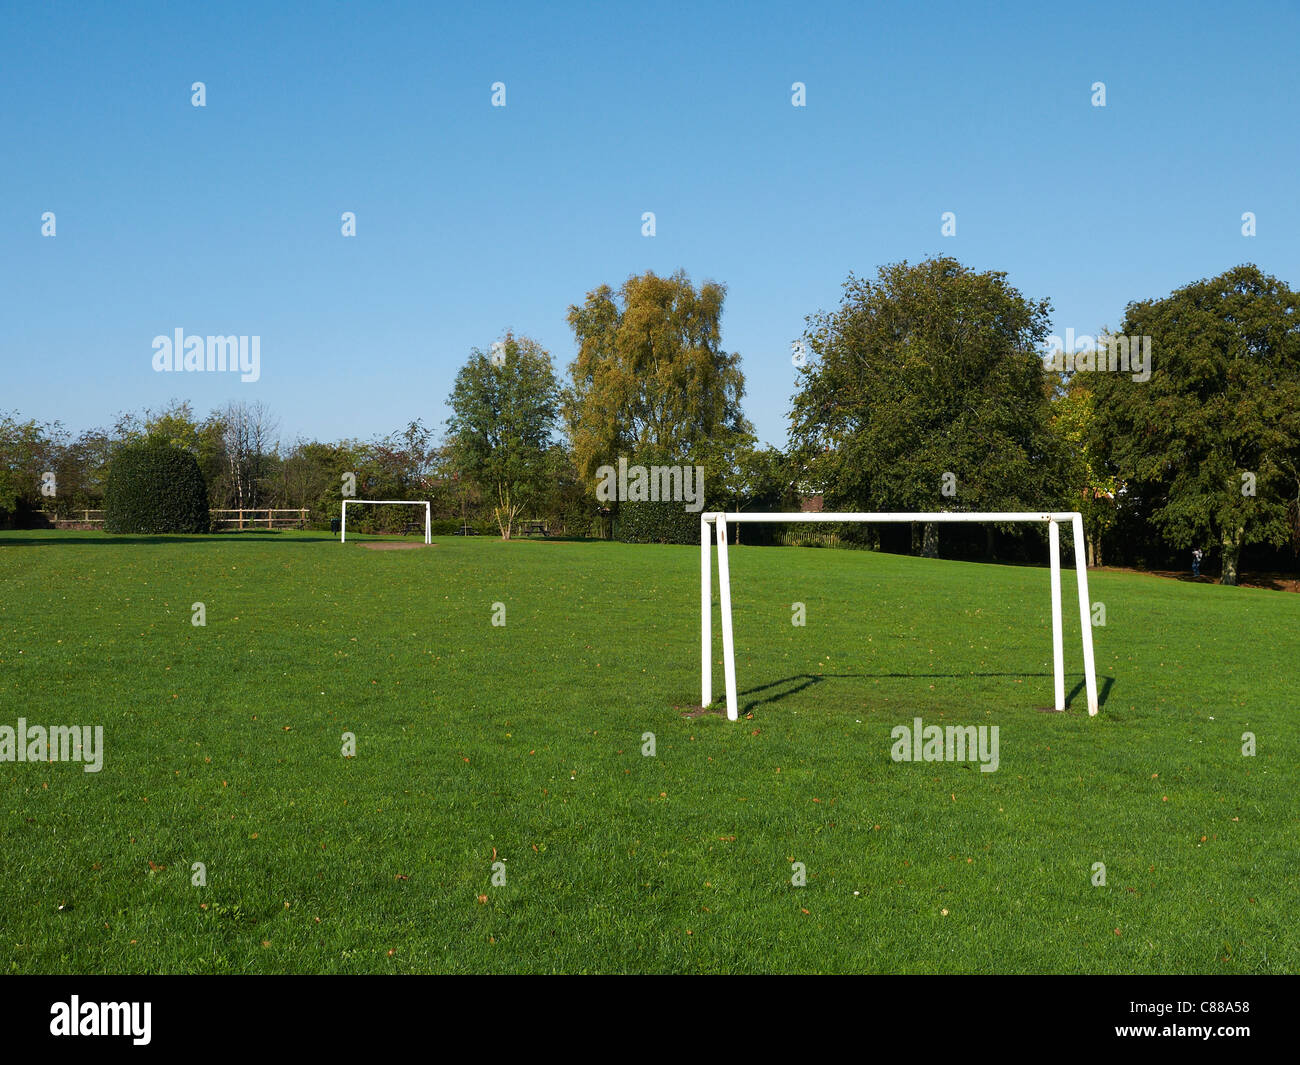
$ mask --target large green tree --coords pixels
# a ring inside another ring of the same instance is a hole
[[[811,356],[802,367],[791,415],[791,453],[805,483],[824,492],[828,509],[896,511],[1040,509],[1060,499],[1064,488],[1060,439],[1048,429],[1049,388],[1040,350],[1047,336],[1050,303],[1023,297],[1000,272],[977,272],[946,256],[911,265],[905,262],[882,267],[874,281],[849,275],[839,308],[810,317],[806,337]],[[925,553],[937,553],[937,524],[926,526]]]
[[[1236,584],[1241,548],[1252,543],[1284,544],[1295,528],[1300,482],[1300,294],[1249,263],[1176,290],[1167,298],[1130,303],[1120,332],[1129,338],[1150,337],[1153,364],[1149,381],[1133,380],[1134,374],[1096,370],[1084,374],[1094,395],[1093,450],[1145,507],[1157,531],[1172,548],[1217,545],[1222,556],[1222,583]]]
[[[507,332],[504,338],[492,346],[490,353],[475,349],[457,376],[448,402],[454,414],[448,419],[449,439],[459,474],[474,483],[493,503],[493,512],[503,539],[510,539],[515,521],[524,508],[539,505],[545,494],[549,468],[547,454],[558,417],[559,390],[550,354],[532,339]]]
[[[618,458],[699,464],[712,481],[724,475],[737,447],[752,440],[752,428],[740,410],[745,385],[738,354],[723,351],[720,323],[726,291],[724,285],[706,280],[697,290],[683,271],[664,278],[651,272],[628,278],[616,292],[605,284],[588,293],[584,304],[569,307],[568,319],[579,349],[571,368],[572,386],[565,396],[564,411],[578,475],[590,481],[598,466],[615,463]]]

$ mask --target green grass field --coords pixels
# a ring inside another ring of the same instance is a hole
[[[1040,713],[1053,697],[1046,569],[943,562],[865,552],[741,547],[731,551],[742,721],[682,716],[699,698],[698,548],[449,538],[415,551],[372,551],[319,534],[120,538],[91,533],[0,533],[0,725],[103,724],[105,756],[98,774],[77,764],[0,762],[0,972],[805,971],[942,972],[1294,972],[1300,968],[1295,922],[1300,738],[1295,680],[1300,634],[1295,596],[1110,573],[1092,575],[1092,599],[1106,604],[1107,626],[1095,630],[1102,713],[1090,720],[1084,708],[1072,572],[1065,575],[1068,714]],[[927,723],[999,725],[1000,767],[892,761],[890,730],[919,716]],[[207,886],[191,886],[193,863],[205,863]],[[356,757],[342,757],[343,733],[356,734]],[[806,604],[806,626],[791,625],[793,602]],[[805,864],[807,886],[792,885],[792,862]],[[205,604],[206,627],[191,624],[193,602]],[[1243,732],[1257,736],[1257,754],[1243,757]],[[1106,864],[1106,886],[1092,886],[1094,862]],[[642,756],[643,733],[655,733],[656,756]]]

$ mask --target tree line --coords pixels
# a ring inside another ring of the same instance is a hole
[[[468,354],[447,397],[451,415],[438,433],[418,417],[382,438],[282,441],[277,418],[261,404],[232,402],[201,417],[183,399],[74,436],[61,426],[0,414],[0,524],[25,524],[40,509],[66,515],[99,505],[117,449],[143,440],[164,441],[196,458],[213,508],[307,508],[318,525],[337,517],[350,476],[357,497],[429,499],[440,531],[467,527],[509,538],[526,518],[570,535],[689,541],[698,535],[698,519],[676,500],[598,498],[599,472],[619,462],[701,467],[708,509],[797,510],[813,501],[828,510],[1081,510],[1091,564],[1182,565],[1194,546],[1219,559],[1223,582],[1235,583],[1244,549],[1256,568],[1294,568],[1300,543],[1300,296],[1249,263],[1186,285],[1163,297],[1129,302],[1117,331],[1103,330],[1092,350],[1047,355],[1051,303],[1019,293],[1000,271],[976,271],[947,256],[883,266],[870,278],[849,275],[836,306],[811,314],[792,354],[793,391],[785,446],[761,445],[744,413],[745,380],[739,354],[724,350],[721,328],[726,286],[649,272],[594,289],[567,311],[576,352],[562,380],[542,343],[512,332]],[[813,539],[960,557],[1034,557],[1036,531],[958,526],[914,528],[819,529]],[[357,520],[376,530],[397,519],[380,508],[364,508]],[[788,542],[798,531],[774,530],[766,535]]]

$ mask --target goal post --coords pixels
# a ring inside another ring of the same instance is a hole
[[[431,506],[429,501],[421,500],[375,500],[355,498],[344,498],[342,502],[341,543],[346,543],[346,530],[347,508],[349,504],[382,505],[402,505],[423,506],[425,513],[425,544],[431,544]]]
[[[1048,528],[1055,710],[1065,710],[1064,662],[1061,593],[1060,525],[1069,521],[1073,533],[1082,649],[1089,716],[1099,713],[1082,517],[1078,512],[1016,512],[994,513],[938,512],[896,513],[772,512],[735,513],[707,512],[701,514],[701,632],[702,676],[701,705],[707,707],[713,702],[711,551],[710,539],[716,537],[725,690],[727,717],[733,721],[738,720],[738,709],[727,536],[728,523],[797,523],[820,522],[884,524],[889,523],[1047,523]]]

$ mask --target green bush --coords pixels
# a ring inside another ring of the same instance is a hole
[[[682,502],[658,501],[634,502],[624,501],[619,503],[613,521],[613,536],[615,540],[630,543],[698,544],[700,540],[700,512],[687,510]]]
[[[207,486],[194,455],[164,441],[150,439],[137,444],[124,445],[112,458],[106,484],[104,504],[104,530],[111,533],[203,533],[209,530]]]

